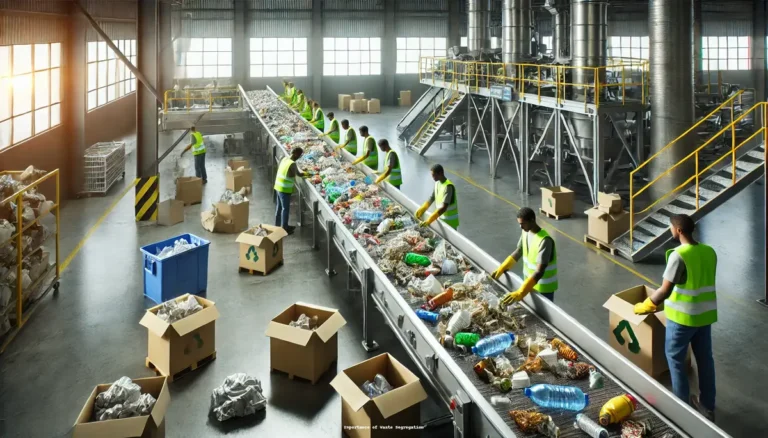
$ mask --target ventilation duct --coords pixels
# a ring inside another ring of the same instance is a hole
[[[505,63],[521,63],[531,59],[532,17],[531,0],[503,0],[502,7],[502,61]]]
[[[570,30],[571,23],[569,6],[566,0],[546,0],[544,7],[552,16],[553,37],[551,50],[555,58],[555,62],[562,63],[570,62]]]

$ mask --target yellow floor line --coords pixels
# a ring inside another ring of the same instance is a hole
[[[129,191],[135,187],[137,181],[135,178],[132,183],[128,185],[103,213],[94,224],[89,229],[85,235],[60,266],[60,271],[62,274],[79,252],[90,237],[124,197]]]
[[[546,227],[552,230],[591,251],[592,251],[609,261],[622,268],[651,285],[655,287],[660,287],[660,284],[656,282],[629,266],[606,254],[601,250],[593,247],[559,229],[543,218],[539,216],[536,220]],[[459,177],[469,184],[484,191],[498,199],[512,206],[518,210],[523,208],[512,201],[495,193],[476,182],[469,177],[454,171],[446,169],[446,171]]]

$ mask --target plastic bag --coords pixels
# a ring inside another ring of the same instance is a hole
[[[198,245],[194,243],[189,243],[186,239],[182,238],[175,241],[173,246],[168,246],[163,248],[156,256],[160,259],[164,259],[198,247]]]
[[[430,295],[434,296],[443,292],[443,288],[441,284],[433,275],[430,275],[422,280],[414,278],[408,285],[408,290],[414,295],[420,296],[421,295]]]
[[[318,317],[314,316],[310,317],[305,314],[301,314],[297,320],[289,322],[289,326],[301,328],[307,330],[315,330],[318,325]]]
[[[458,268],[456,264],[453,260],[448,259],[444,259],[441,266],[441,274],[444,275],[453,275],[458,273]]]
[[[467,272],[463,278],[463,283],[468,286],[473,287],[477,286],[483,282],[486,276],[484,272],[477,273],[471,272]]]
[[[189,295],[186,300],[178,302],[174,299],[162,303],[161,308],[157,311],[157,316],[170,324],[172,324],[197,312],[203,309],[194,296]]]
[[[266,408],[266,398],[263,396],[261,382],[244,373],[237,373],[227,377],[221,386],[214,389],[211,396],[211,402],[210,411],[214,414],[218,421],[224,421],[234,417],[241,417],[254,414],[258,411]]]
[[[233,192],[232,190],[227,190],[221,195],[220,202],[226,203],[230,205],[236,205],[241,203],[248,202],[248,198],[245,196],[246,192],[246,188],[244,187],[237,192]]]
[[[385,219],[385,220],[381,222],[377,228],[377,233],[379,234],[383,234],[387,232],[391,229],[394,222],[393,219]]]

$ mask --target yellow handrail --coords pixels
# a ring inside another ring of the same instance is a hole
[[[209,89],[201,88],[177,90],[167,90],[164,94],[164,111],[168,112],[170,103],[174,101],[184,101],[186,105],[180,110],[186,110],[188,113],[192,108],[194,101],[206,100],[208,104],[207,112],[213,111],[213,101],[219,99],[237,99],[238,103],[238,108],[242,103],[238,88],[229,87],[225,88],[221,88]],[[233,92],[233,94],[221,95],[212,93],[212,91],[219,92]],[[184,97],[175,97],[179,92],[184,92]],[[198,96],[194,94],[199,93]],[[175,109],[171,107],[170,109]]]
[[[736,151],[762,133],[764,142],[766,146],[766,153],[768,153],[768,102],[759,102],[735,119],[732,112],[731,122],[693,151],[666,170],[638,191],[634,192],[633,175],[637,170],[630,173],[630,212],[629,243],[630,253],[633,253],[633,240],[634,218],[635,214],[641,214],[645,213],[671,195],[695,180],[695,210],[699,211],[699,193],[701,176],[730,155],[732,162],[731,172],[732,176],[731,182],[734,186],[737,180],[736,165]],[[642,210],[637,212],[634,211],[634,199],[663,177],[669,175],[673,170],[693,157],[695,158],[695,170],[693,175],[673,189],[667,192]],[[731,131],[731,149],[703,169],[699,170],[699,153],[716,139],[729,130]],[[762,109],[762,127],[736,146],[735,129],[739,122],[751,113],[757,112],[758,108]],[[730,98],[731,103],[738,94]],[[660,151],[651,158],[659,155]],[[672,142],[679,140],[681,136]],[[650,159],[643,164],[647,163]]]

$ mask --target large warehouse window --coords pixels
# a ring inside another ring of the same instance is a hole
[[[232,76],[232,38],[191,38],[189,48],[183,59],[182,78],[196,79],[203,78],[209,79],[216,78],[228,78]]]
[[[307,38],[250,38],[250,77],[307,77]]]
[[[61,124],[60,93],[60,79],[61,43],[26,45],[0,46],[0,149],[16,144]]]
[[[324,38],[323,45],[323,75],[329,76],[381,75],[381,38]]]
[[[444,58],[446,55],[446,38],[419,38],[413,37],[409,38],[396,38],[397,52],[396,74],[414,74],[418,73],[420,57],[433,57]]]
[[[103,41],[87,43],[87,110],[90,111],[131,93],[136,90],[136,79],[134,75],[117,56],[111,48]],[[135,66],[137,65],[137,53],[136,40],[118,40],[113,41],[126,58]]]
[[[749,70],[751,65],[751,59],[749,42],[749,37],[744,36],[740,37],[703,37],[702,42],[702,50],[703,70]]]
[[[615,36],[610,37],[609,46],[609,56],[615,58],[627,58],[649,60],[649,37],[636,37]]]

